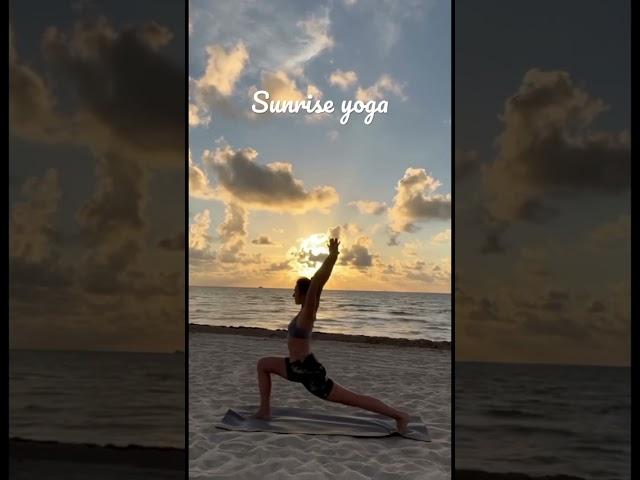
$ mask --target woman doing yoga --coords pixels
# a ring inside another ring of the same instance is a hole
[[[360,408],[385,415],[394,419],[400,433],[406,433],[409,418],[408,414],[395,409],[373,397],[352,392],[328,378],[325,369],[310,351],[310,339],[322,290],[330,276],[339,254],[338,247],[340,243],[335,237],[329,240],[329,254],[312,279],[300,278],[296,283],[293,295],[296,304],[302,305],[300,311],[291,321],[288,326],[288,345],[289,357],[262,357],[257,364],[260,395],[260,406],[254,417],[266,420],[271,418],[270,405],[271,383],[271,374],[276,374],[290,381],[300,383],[311,393],[326,400]]]

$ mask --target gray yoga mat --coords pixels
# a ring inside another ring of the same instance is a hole
[[[342,414],[338,415],[324,412],[292,407],[272,407],[272,420],[267,421],[250,418],[258,410],[258,406],[229,409],[220,422],[214,425],[218,428],[235,431],[256,432],[264,432],[319,435],[340,435],[356,437],[384,437],[393,435],[419,441],[430,442],[429,434],[426,426],[420,416],[412,416],[409,423],[410,431],[404,434],[400,434],[395,431],[395,422],[391,419],[374,413],[359,411],[349,415]]]

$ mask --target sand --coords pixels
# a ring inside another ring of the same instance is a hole
[[[269,334],[247,335],[196,332],[192,327],[189,342],[189,479],[298,480],[340,479],[345,480],[379,479],[447,479],[451,477],[450,418],[451,357],[449,349],[419,347],[413,348],[388,344],[314,339],[313,351],[335,381],[355,391],[375,396],[399,408],[421,416],[430,430],[432,443],[417,442],[399,437],[379,438],[363,438],[233,432],[218,429],[213,426],[230,407],[258,404],[259,398],[256,380],[256,361],[263,356],[287,356],[286,343],[282,338],[272,338]],[[314,408],[335,413],[351,413],[354,408],[323,401],[311,395],[301,386],[273,376],[272,405]],[[233,333],[242,333],[240,328]]]
[[[85,445],[15,439],[10,439],[9,476],[11,480],[25,479],[78,480],[92,479],[97,480],[144,480],[148,479],[169,480],[185,479],[186,457],[185,450],[166,448],[120,447]]]

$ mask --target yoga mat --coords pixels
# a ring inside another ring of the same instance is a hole
[[[371,412],[359,411],[349,415],[341,414],[334,414],[306,409],[289,407],[272,407],[272,419],[268,421],[250,418],[259,408],[248,406],[234,409],[229,409],[222,419],[215,426],[222,429],[237,431],[254,432],[264,432],[319,435],[339,435],[357,437],[376,437],[399,436],[417,441],[430,442],[429,434],[426,426],[420,416],[412,416],[408,425],[410,431],[404,434],[399,434],[395,429],[395,421],[389,418]]]

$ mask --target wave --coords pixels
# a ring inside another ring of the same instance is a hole
[[[630,405],[616,405],[614,406],[605,407],[601,409],[600,409],[598,413],[601,414],[617,413],[622,412],[626,412],[630,411]]]
[[[517,418],[524,419],[541,418],[545,416],[538,414],[521,410],[513,409],[489,409],[485,411],[489,416],[504,418]]]
[[[499,427],[500,428],[510,432],[521,434],[537,434],[552,435],[566,437],[572,437],[576,435],[576,433],[572,431],[560,428],[546,427],[537,426],[521,425],[504,425]]]

